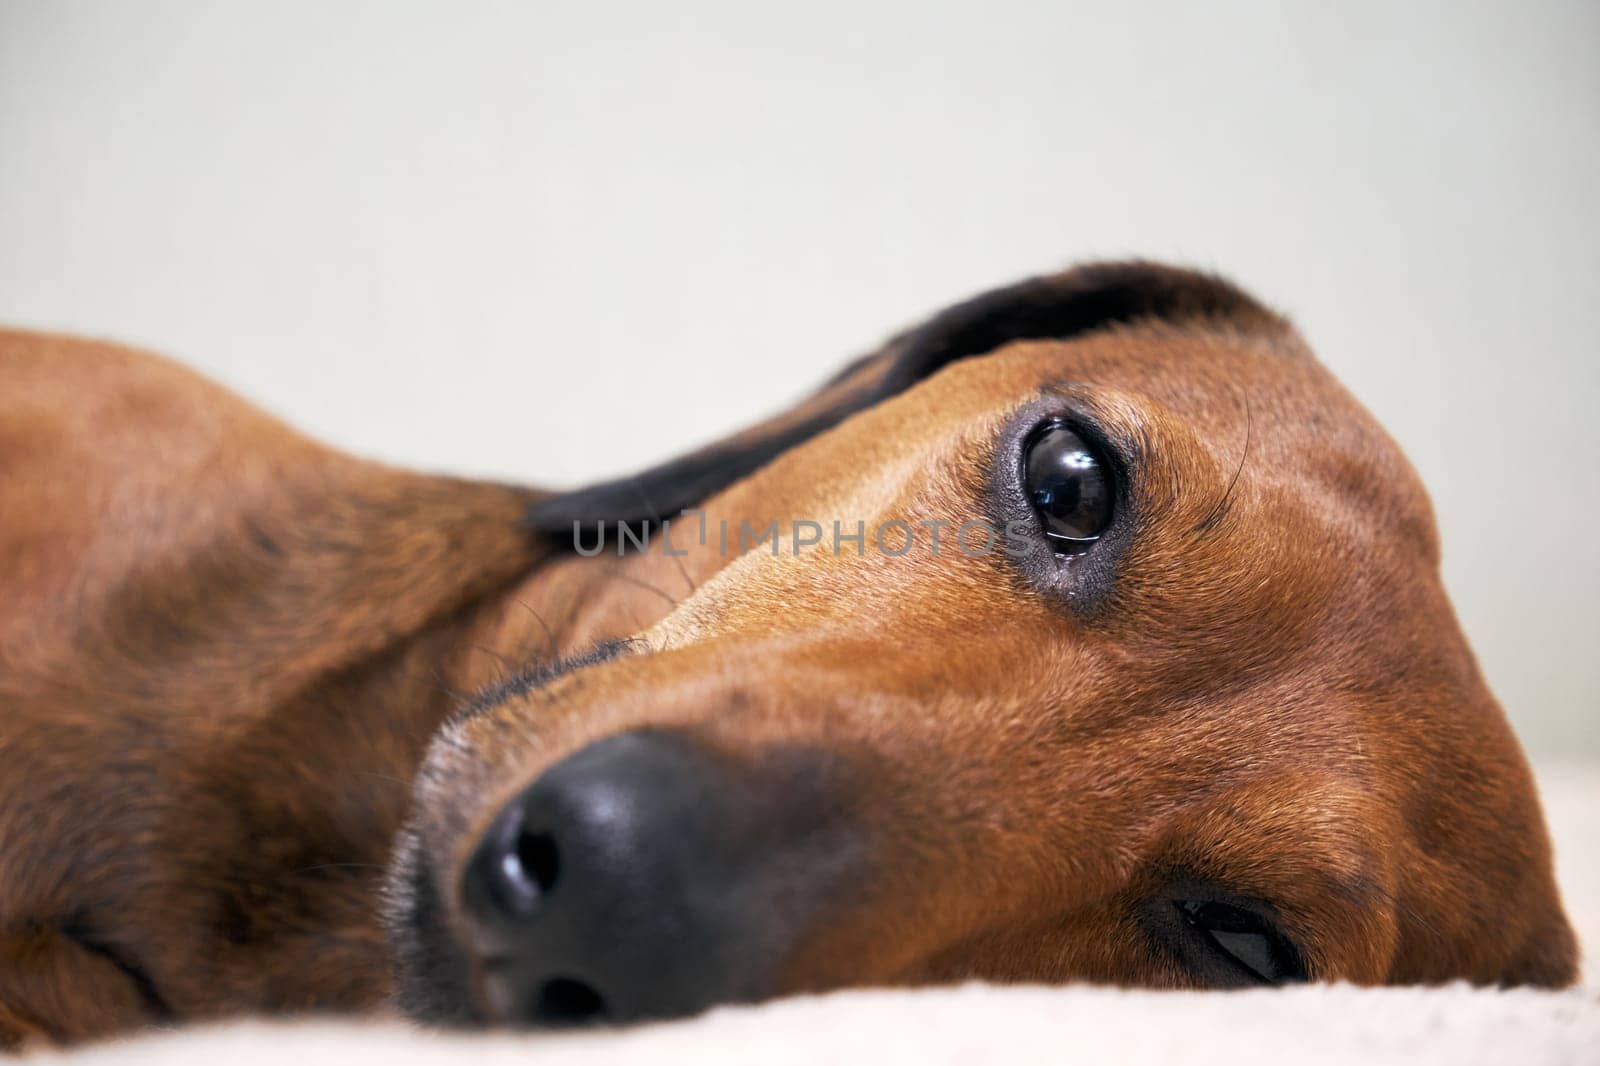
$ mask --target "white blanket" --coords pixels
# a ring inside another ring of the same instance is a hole
[[[1600,767],[1547,767],[1540,775],[1568,909],[1586,948],[1585,982],[1564,992],[1472,989],[1465,986],[1384,989],[1326,986],[1240,992],[1180,993],[1081,988],[971,986],[910,992],[871,990],[785,1000],[758,1007],[725,1008],[689,1021],[578,1035],[444,1034],[417,1031],[398,1021],[277,1023],[249,1021],[118,1041],[64,1055],[37,1053],[36,1061],[78,1066],[113,1062],[293,1066],[379,1062],[390,1065],[461,1063],[469,1066],[643,1064],[793,1063],[952,1064],[1029,1061],[1103,1064],[1392,1063],[1442,1062],[1499,1066],[1600,1062],[1600,980],[1593,951],[1600,938]]]

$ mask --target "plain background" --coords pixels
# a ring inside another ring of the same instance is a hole
[[[653,463],[779,407],[896,327],[976,290],[1089,257],[1138,253],[1222,270],[1292,315],[1324,359],[1401,441],[1432,490],[1444,534],[1446,579],[1491,681],[1535,754],[1599,755],[1600,526],[1600,3],[1014,4],[253,3],[0,1],[0,320],[111,336],[159,348],[194,364],[323,438],[366,454],[425,467],[568,484]]]

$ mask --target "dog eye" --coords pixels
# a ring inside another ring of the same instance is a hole
[[[1304,964],[1293,947],[1268,921],[1248,910],[1215,902],[1187,900],[1176,903],[1184,922],[1216,950],[1263,983],[1274,984],[1307,979]]]
[[[1111,520],[1113,494],[1110,473],[1095,451],[1075,432],[1063,423],[1051,423],[1034,432],[1024,450],[1024,487],[1054,551],[1064,554],[1082,551],[1100,537]]]

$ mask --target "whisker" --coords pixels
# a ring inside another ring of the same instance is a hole
[[[506,671],[514,668],[512,662],[505,656],[484,644],[474,643],[469,646],[471,650],[479,652],[492,658]]]
[[[383,864],[352,862],[334,862],[311,865],[291,871],[295,875],[327,869],[344,869],[342,868],[385,870],[388,868]]]
[[[1246,433],[1242,454],[1223,494],[1207,515],[1191,530],[1195,533],[1205,533],[1215,527],[1226,512],[1227,505],[1249,456],[1253,433],[1253,419],[1248,393],[1242,394],[1246,416]]]
[[[540,612],[524,599],[519,597],[516,602],[525,609],[539,625],[544,634],[546,649],[546,658],[545,665],[553,665],[560,662],[559,644],[554,631]],[[561,698],[559,694],[551,692],[546,686],[540,686],[532,692],[549,708],[556,706]]]
[[[458,702],[466,699],[465,695],[448,684],[445,680],[438,667],[433,667],[430,671],[430,687]]]
[[[519,597],[516,602],[529,612],[542,629],[545,635],[549,659],[553,662],[559,660],[558,643],[554,631],[544,618],[541,613],[525,600]]]
[[[692,593],[697,591],[697,586],[690,576],[681,556],[670,552],[670,536],[666,524],[645,492],[638,476],[634,475],[629,480],[630,486],[644,504],[651,518],[662,532],[661,538],[663,555],[673,559],[682,578]]]
[[[412,782],[390,775],[372,771],[357,770],[352,772],[358,776],[365,776],[393,783],[410,790]]]
[[[654,593],[662,598],[674,608],[680,605],[680,601],[659,587],[652,583],[628,574],[613,573],[613,577],[626,583],[631,584]]]

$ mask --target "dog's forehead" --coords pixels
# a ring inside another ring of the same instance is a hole
[[[1425,574],[1432,564],[1432,524],[1424,493],[1392,443],[1328,373],[1292,337],[1274,340],[1228,330],[1151,327],[1121,329],[1079,339],[1019,341],[953,364],[791,450],[705,506],[713,524],[731,515],[730,528],[749,515],[756,529],[773,520],[811,519],[826,531],[898,520],[912,525],[989,518],[994,474],[1016,464],[1017,422],[1050,396],[1099,419],[1137,450],[1129,476],[1143,513],[1139,535],[1127,554],[1123,573],[1184,570],[1191,582],[1141,582],[1144,589],[1172,589],[1165,603],[1188,604],[1188,589],[1230,584],[1247,572],[1257,584],[1279,571],[1286,581],[1328,574],[1326,556],[1359,548],[1368,561]],[[769,582],[785,587],[828,571],[828,587],[852,581],[833,572],[871,570],[873,586],[886,594],[890,575],[914,570],[918,554],[855,566],[849,554],[812,548],[772,558],[764,551],[729,563],[717,586]],[[964,584],[970,580],[961,560],[942,559],[938,567],[909,579],[911,588],[932,589],[944,575]],[[1349,572],[1337,580],[1365,582],[1368,576]],[[1297,590],[1321,598],[1324,590]]]
[[[896,417],[883,422],[929,441],[962,435],[981,443],[1013,412],[1042,394],[1068,397],[1080,402],[1086,414],[1102,413],[1120,430],[1150,450],[1179,447],[1206,452],[1217,462],[1243,464],[1238,476],[1253,479],[1292,479],[1298,485],[1347,497],[1346,505],[1372,510],[1377,516],[1432,526],[1422,483],[1392,439],[1292,331],[1265,333],[1204,324],[1174,325],[1150,321],[1068,340],[1025,340],[950,365],[887,404],[897,408]],[[862,423],[849,446],[879,429]]]
[[[1108,330],[1072,340],[1034,340],[1014,342],[988,355],[946,368],[945,374],[961,378],[957,388],[983,390],[986,379],[998,393],[1016,396],[1026,390],[1103,390],[1116,393],[1136,406],[1155,407],[1197,429],[1214,430],[1240,426],[1257,410],[1261,415],[1261,439],[1316,429],[1330,417],[1367,429],[1372,420],[1292,333],[1267,335],[1191,325],[1151,323]],[[939,374],[925,384],[938,383]]]

